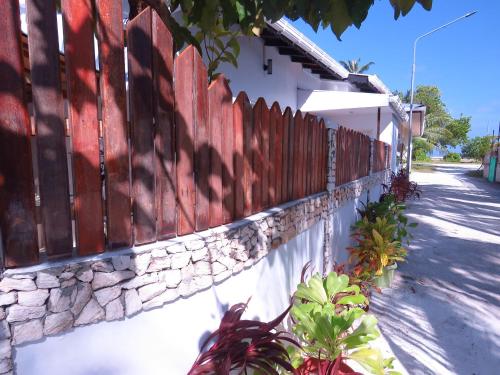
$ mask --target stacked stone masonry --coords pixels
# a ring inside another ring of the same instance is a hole
[[[98,258],[69,260],[66,264],[62,263],[6,272],[0,282],[0,374],[12,373],[12,347],[37,341],[46,336],[57,335],[77,327],[104,321],[126,319],[142,311],[153,309],[208,288],[213,284],[219,283],[239,272],[252,266],[270,252],[304,231],[321,220],[325,222],[325,261],[331,254],[331,239],[334,234],[329,220],[335,209],[347,201],[358,197],[373,185],[385,181],[386,173],[382,172],[337,188],[327,193],[322,193],[289,203],[232,224],[196,234],[156,243],[152,245],[105,254]]]

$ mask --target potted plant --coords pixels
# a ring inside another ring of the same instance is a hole
[[[362,307],[369,303],[357,285],[350,285],[348,276],[330,272],[327,277],[323,278],[318,274],[313,275],[309,280],[300,283],[294,296],[294,302],[291,312],[293,324],[292,330],[300,345],[300,349],[294,347],[290,350],[293,365],[296,369],[294,375],[323,375],[358,374],[345,363],[345,359],[351,359],[357,362],[372,374],[385,374],[387,369],[391,368],[392,359],[384,360],[380,351],[369,346],[369,342],[377,338],[380,334],[376,326],[377,321],[375,317],[366,313]]]
[[[397,238],[397,223],[390,223],[387,217],[376,217],[374,222],[370,222],[366,216],[356,223],[353,235],[356,244],[348,249],[350,253],[349,262],[354,264],[354,273],[363,280],[372,280],[379,287],[388,287],[392,282],[397,261],[404,261],[407,254],[406,250]]]
[[[409,241],[412,237],[411,233],[407,230],[408,226],[413,228],[417,226],[417,223],[408,223],[408,219],[403,213],[406,208],[405,204],[397,201],[394,194],[386,193],[388,194],[383,194],[378,202],[369,202],[366,204],[362,203],[363,207],[357,210],[361,217],[362,218],[367,218],[371,223],[375,223],[377,217],[386,218],[389,224],[396,224],[395,239],[403,243],[404,239],[409,245]]]

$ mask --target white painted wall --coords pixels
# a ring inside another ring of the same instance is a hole
[[[228,63],[223,63],[218,70],[227,78],[234,97],[241,91],[245,91],[252,102],[256,101],[259,97],[263,97],[270,108],[274,101],[278,101],[283,111],[289,105],[294,112],[297,108],[297,87],[315,87],[321,85],[318,77],[303,70],[301,64],[291,62],[290,57],[281,55],[275,47],[265,47],[262,38],[239,37],[241,51],[238,60],[238,68]],[[273,59],[273,74],[268,74],[263,68],[264,63],[268,59]]]
[[[377,120],[377,110],[373,109],[372,113],[361,113],[357,111],[353,110],[352,113],[333,113],[328,116],[328,119],[339,126],[341,126],[361,132],[371,137],[372,138],[376,138]]]
[[[130,319],[106,323],[101,323],[76,329],[69,333],[45,339],[41,342],[20,347],[15,350],[15,361],[18,374],[57,375],[82,375],[95,374],[118,375],[166,375],[185,375],[197,356],[200,344],[207,334],[217,328],[224,311],[232,304],[243,302],[252,297],[249,308],[244,317],[268,321],[280,314],[289,305],[289,298],[300,279],[300,272],[305,263],[312,259],[315,269],[321,272],[324,232],[324,222],[320,221],[309,229],[269,254],[253,267],[212,288],[154,310],[138,314]]]
[[[345,202],[341,207],[335,209],[334,213],[331,219],[331,223],[335,229],[332,242],[331,254],[333,254],[333,261],[338,264],[347,263],[349,254],[344,250],[352,244],[351,235],[351,227],[358,219],[357,208],[361,206],[361,202],[366,203],[367,197],[367,192],[364,192],[359,198]]]
[[[289,105],[294,112],[302,106],[298,102],[298,90],[332,90],[345,92],[360,91],[350,83],[341,81],[321,80],[319,76],[311,73],[309,69],[303,69],[301,64],[292,62],[289,56],[280,55],[276,47],[265,46],[262,39],[254,37],[239,37],[240,51],[237,68],[228,63],[221,64],[218,70],[227,78],[234,97],[241,91],[245,91],[252,103],[262,96],[270,107],[274,101],[278,101],[283,111]],[[272,59],[272,74],[268,74],[263,68],[263,64],[267,63],[267,59]]]

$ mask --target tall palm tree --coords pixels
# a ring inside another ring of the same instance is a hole
[[[361,74],[367,71],[374,62],[370,62],[362,66],[360,66],[360,57],[356,60],[340,61],[340,62],[346,70],[347,70],[351,73]]]

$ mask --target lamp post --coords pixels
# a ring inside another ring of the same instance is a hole
[[[421,39],[429,35],[463,19],[470,17],[477,13],[477,11],[472,11],[474,12],[469,12],[464,15],[453,20],[426,33],[417,37],[414,42],[413,47],[413,59],[411,81],[410,103],[409,124],[409,133],[407,153],[407,170],[409,174],[411,170],[411,155],[412,131],[412,127],[414,92],[415,73],[416,61],[416,52],[417,42]]]

